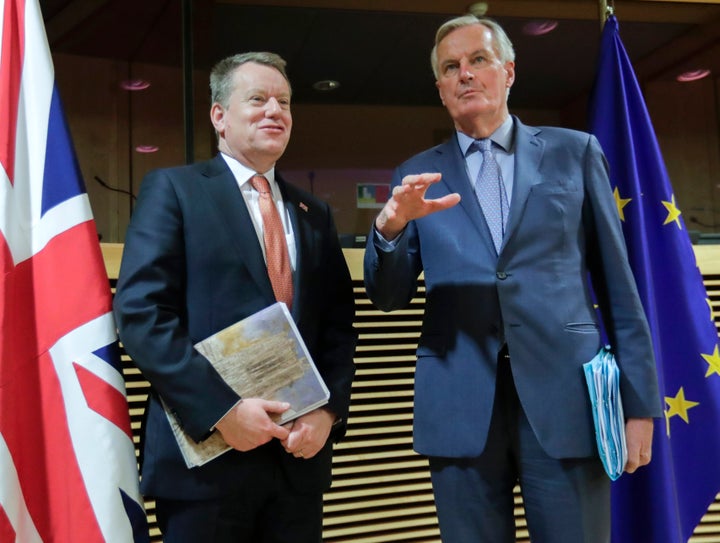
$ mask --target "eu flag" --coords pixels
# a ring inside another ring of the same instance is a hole
[[[613,542],[686,543],[720,489],[720,351],[711,309],[680,209],[673,192],[642,94],[629,59],[620,38],[617,19],[611,15],[606,22],[603,32],[596,81],[590,103],[590,130],[600,141],[610,166],[610,177],[631,263],[652,334],[661,394],[664,398],[664,420],[656,420],[652,462],[634,474],[621,477],[612,487],[612,537]]]

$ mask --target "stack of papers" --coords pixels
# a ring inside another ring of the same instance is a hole
[[[599,454],[606,472],[613,481],[620,477],[627,461],[627,451],[624,414],[620,394],[620,374],[619,369],[609,347],[603,347],[593,359],[583,365],[591,403],[597,443]]]

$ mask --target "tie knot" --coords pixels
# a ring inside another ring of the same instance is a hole
[[[269,195],[270,191],[269,181],[264,176],[256,175],[251,178],[250,182],[253,188],[261,195]]]
[[[492,142],[493,141],[489,138],[484,138],[479,140],[475,140],[475,145],[478,150],[483,154],[491,150]]]

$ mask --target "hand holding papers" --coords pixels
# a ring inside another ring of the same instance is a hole
[[[195,348],[208,359],[227,383],[242,397],[288,402],[291,408],[277,417],[276,424],[283,424],[327,403],[329,392],[314,364],[285,304],[278,302],[248,317],[196,344]],[[204,464],[230,449],[217,431],[204,441],[198,444],[185,434],[173,415],[166,409],[167,416],[188,468]]]
[[[615,360],[608,347],[603,347],[593,359],[583,365],[591,403],[598,449],[600,457],[607,473],[612,480],[616,480],[623,473],[627,459],[627,449],[625,433],[625,423],[619,385],[620,379],[620,373]]]

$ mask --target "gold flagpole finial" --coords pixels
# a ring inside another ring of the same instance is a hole
[[[614,4],[613,0],[608,1],[606,0],[598,0],[599,14],[601,31],[608,17],[614,14]]]

